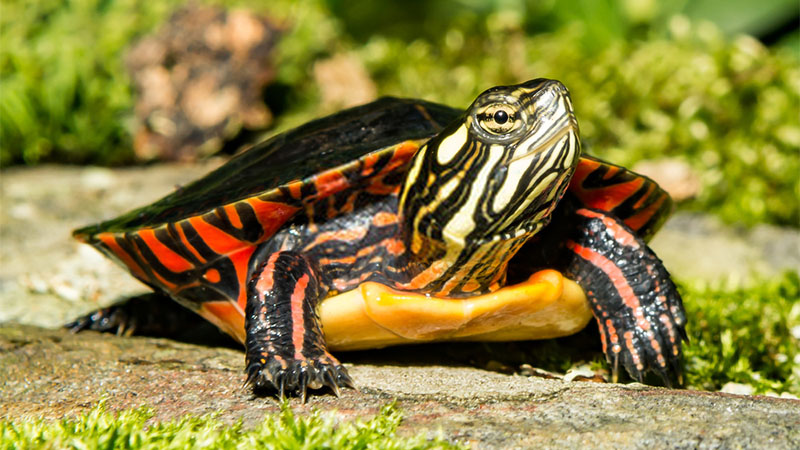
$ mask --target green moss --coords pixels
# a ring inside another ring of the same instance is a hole
[[[123,67],[122,50],[138,35],[148,30],[168,13],[169,5],[161,2],[78,0],[67,2],[55,0],[31,2],[19,0],[4,2],[0,19],[0,93],[0,142],[0,163],[20,162],[33,163],[46,160],[68,162],[121,163],[132,160],[131,131],[124,126],[133,108],[132,89]]]
[[[252,429],[246,431],[240,422],[230,425],[223,424],[215,415],[186,416],[176,421],[152,423],[153,413],[151,408],[142,407],[113,414],[106,411],[103,400],[89,411],[76,417],[58,421],[30,420],[0,421],[0,449],[163,449],[203,448],[214,449],[253,448],[278,449],[439,449],[462,448],[441,438],[428,439],[423,436],[397,437],[396,430],[401,421],[401,414],[393,404],[383,407],[378,415],[368,421],[337,422],[334,413],[314,412],[306,416],[296,416],[285,402],[279,415],[266,415],[264,422]]]
[[[158,28],[183,1],[177,0],[154,2],[131,0],[74,0],[67,2],[55,0],[35,1],[11,0],[3,3],[0,18],[0,157],[0,164],[55,162],[103,164],[134,163],[132,146],[134,90],[124,65],[124,53],[137,38]],[[318,2],[308,1],[299,6],[294,1],[269,1],[270,16],[277,23],[289,28],[291,37],[283,48],[284,60],[279,61],[281,82],[292,83],[338,32]],[[250,4],[244,0],[206,1],[233,7]]]
[[[785,392],[800,396],[800,278],[797,273],[787,272],[782,276],[752,287],[736,288],[698,284],[683,287],[688,320],[689,343],[685,347],[685,376],[688,387],[706,390],[719,390],[725,383],[733,382],[751,385],[756,393]]]

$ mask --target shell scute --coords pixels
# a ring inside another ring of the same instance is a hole
[[[386,98],[315,121],[254,146],[207,175],[152,204],[99,224],[77,230],[73,233],[79,240],[90,243],[131,269],[132,273],[143,282],[179,296],[182,289],[201,290],[202,297],[211,300],[237,299],[239,303],[249,258],[255,247],[272,236],[304,207],[346,190],[369,189],[383,191],[383,177],[394,173],[407,164],[420,145],[462,112],[450,108],[414,100]],[[348,213],[346,207],[334,212]]]

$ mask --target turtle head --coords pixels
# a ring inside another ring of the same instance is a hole
[[[413,159],[400,195],[400,211],[408,228],[412,253],[449,252],[490,242],[530,237],[546,224],[552,211],[568,185],[580,155],[578,127],[567,89],[558,80],[536,79],[519,85],[496,87],[483,92],[462,116],[423,146]],[[422,247],[432,247],[426,252]]]

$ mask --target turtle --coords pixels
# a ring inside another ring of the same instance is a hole
[[[559,81],[540,78],[516,85],[492,87],[479,95],[466,111],[421,100],[386,97],[321,118],[258,143],[202,178],[146,206],[105,222],[75,230],[73,235],[126,267],[136,278],[211,322],[245,346],[246,382],[254,391],[306,397],[308,390],[353,388],[354,382],[332,352],[436,341],[507,341],[551,338],[579,332],[595,317],[604,353],[616,380],[620,365],[639,382],[651,370],[668,384],[681,377],[681,348],[686,320],[681,297],[662,262],[646,244],[673,208],[669,195],[650,178],[582,153],[578,126],[568,89]],[[73,330],[102,328],[114,311],[114,306],[71,323]]]

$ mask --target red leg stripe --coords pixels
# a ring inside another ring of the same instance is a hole
[[[572,251],[603,271],[611,281],[626,305],[633,311],[637,319],[637,323],[641,328],[645,330],[649,329],[650,324],[644,317],[639,300],[620,269],[615,263],[604,256],[587,247],[584,247],[569,239],[566,245]]]
[[[308,274],[304,274],[298,279],[291,297],[292,333],[292,340],[295,351],[295,359],[299,360],[304,359],[303,350],[304,335],[305,331],[304,311],[303,309],[306,296],[306,290],[309,280]]]
[[[577,214],[589,218],[596,218],[602,220],[607,229],[612,232],[615,239],[622,244],[637,250],[639,245],[635,237],[627,230],[620,226],[618,222],[614,220],[607,215],[596,212],[585,208],[581,208],[576,211]]]

